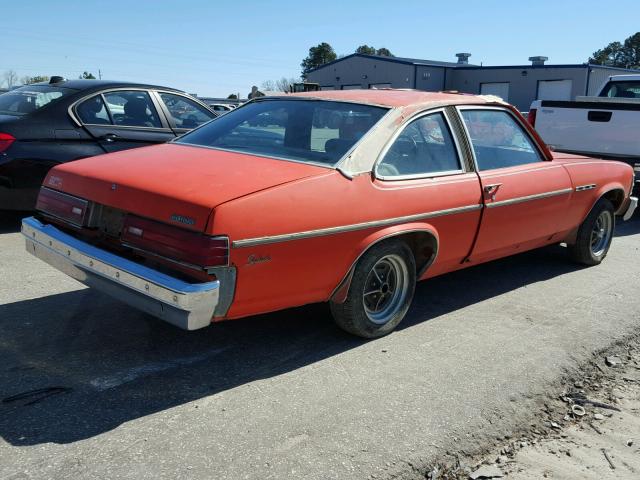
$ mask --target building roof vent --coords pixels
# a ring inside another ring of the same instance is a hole
[[[527,60],[531,61],[533,66],[540,66],[545,64],[545,63],[548,59],[548,57],[544,56],[532,56]]]
[[[458,59],[457,63],[460,64],[467,64],[469,63],[468,60],[471,55],[471,53],[456,53],[455,55]]]

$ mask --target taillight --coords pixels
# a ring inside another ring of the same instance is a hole
[[[537,109],[530,109],[530,111],[528,113],[527,119],[531,126],[535,127],[535,123],[536,119]]]
[[[123,224],[122,242],[126,245],[176,261],[203,268],[218,266],[224,266],[228,264],[229,243],[227,237],[213,237],[175,227],[158,222],[141,218],[128,214]]]
[[[89,201],[60,192],[46,188],[41,188],[37,201],[36,209],[64,220],[78,226],[83,226],[88,217],[89,209]]]
[[[5,133],[0,133],[0,153],[1,153],[7,150],[15,140],[15,139],[16,138],[9,134]]]

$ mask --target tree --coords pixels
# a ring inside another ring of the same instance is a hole
[[[377,55],[381,56],[394,57],[394,56],[390,51],[390,50],[384,47],[377,49],[376,54]]]
[[[9,70],[4,72],[3,76],[4,80],[5,85],[6,84],[7,88],[11,88],[16,85],[18,81],[18,77],[16,72],[12,70]]]
[[[260,90],[267,91],[275,91],[276,89],[276,85],[274,81],[272,80],[267,80],[262,82]]]
[[[376,51],[375,47],[364,44],[356,48],[355,54],[373,55],[376,55]]]
[[[261,86],[261,90],[266,91],[289,92],[292,84],[299,82],[299,79],[291,77],[289,78],[283,77],[277,80],[269,80],[262,82]]]
[[[616,67],[640,69],[640,32],[638,32],[627,38],[624,43],[618,42],[612,42],[602,49],[598,50],[589,58],[588,63],[595,64],[607,65]]]
[[[337,56],[333,48],[328,43],[324,42],[310,48],[308,56],[301,62],[302,72],[302,77],[304,77],[312,70],[332,61],[336,60]]]
[[[96,78],[92,73],[85,71],[84,71],[82,75],[78,78],[83,79],[96,79]]]
[[[22,84],[27,85],[41,82],[45,82],[49,81],[50,77],[49,76],[41,75],[38,75],[34,76],[26,76],[22,77],[21,82]]]
[[[238,96],[235,94],[231,94],[229,95],[228,95],[227,99],[232,100],[238,100]]]

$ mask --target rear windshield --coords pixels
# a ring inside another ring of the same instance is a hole
[[[0,114],[20,116],[29,114],[62,97],[73,92],[73,90],[63,88],[48,86],[40,86],[33,85],[29,86],[24,86],[0,95]]]
[[[312,100],[285,99],[257,101],[229,112],[207,124],[179,138],[176,142],[186,144],[210,147],[330,166],[334,166],[355,143],[378,122],[388,110],[384,108],[350,103]]]
[[[635,81],[620,81],[610,82],[606,85],[601,94],[600,97],[619,98],[636,98],[640,99],[640,79]]]

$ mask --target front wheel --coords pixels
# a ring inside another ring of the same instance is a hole
[[[607,254],[612,241],[615,223],[615,219],[614,208],[611,202],[605,198],[601,198],[594,206],[592,210],[579,228],[577,234],[575,244],[569,246],[569,253],[572,259],[577,262],[589,266],[600,264]]]
[[[397,240],[391,240],[374,246],[362,256],[356,265],[347,297],[343,304],[329,303],[336,324],[349,333],[366,338],[376,338],[390,333],[402,320],[409,308],[415,291],[416,275],[415,259],[412,252],[404,242]]]

